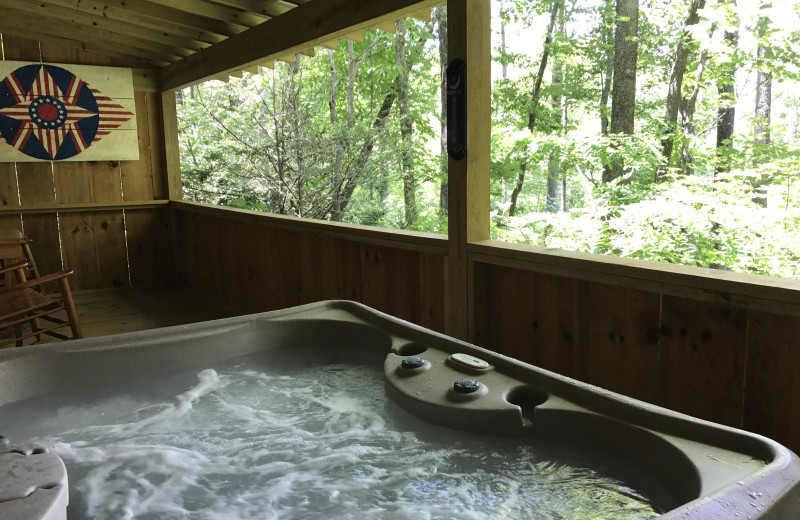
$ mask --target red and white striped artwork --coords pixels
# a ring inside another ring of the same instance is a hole
[[[26,62],[0,61],[0,162],[134,160],[139,158],[132,74],[130,69]]]

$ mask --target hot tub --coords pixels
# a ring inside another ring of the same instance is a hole
[[[135,385],[137,380],[195,368],[276,348],[291,349],[314,343],[330,349],[355,348],[382,354],[385,391],[393,403],[419,418],[455,430],[479,435],[488,450],[500,437],[515,438],[525,444],[556,442],[614,458],[639,488],[659,494],[664,519],[737,518],[800,519],[800,461],[790,450],[764,437],[693,418],[581,383],[399,320],[354,302],[330,301],[273,312],[115,336],[0,351],[0,406],[34,402],[37,397],[79,391],[99,392],[121,382]],[[12,438],[24,444],[0,448],[0,519],[65,519],[68,496],[66,471],[56,452]],[[0,408],[0,434],[6,433]]]

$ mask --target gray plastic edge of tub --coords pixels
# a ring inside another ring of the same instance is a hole
[[[275,323],[308,320],[340,328],[346,335],[352,328],[387,352],[387,362],[400,359],[404,346],[412,345],[447,354],[460,352],[475,356],[489,363],[497,373],[520,386],[534,388],[552,398],[552,402],[542,404],[532,412],[546,418],[548,413],[560,420],[607,421],[643,432],[643,439],[680,446],[695,467],[702,484],[704,463],[698,457],[698,447],[708,446],[764,461],[758,469],[674,508],[658,517],[662,519],[682,519],[734,518],[738,515],[766,520],[800,519],[800,459],[781,444],[759,435],[702,420],[636,400],[533,366],[410,323],[355,302],[331,300],[276,311],[97,338],[0,350],[0,405],[56,391],[64,379],[91,380],[93,384],[107,384],[119,378],[151,373],[152,362],[158,361],[177,369],[198,366],[209,359],[223,359],[262,350],[254,347],[228,347],[221,356],[218,348],[193,351],[192,346],[207,337],[233,333],[258,338],[266,325],[279,335],[286,326]],[[402,388],[387,380],[387,393],[402,406],[425,416],[426,403],[408,401]],[[128,365],[122,370],[116,364],[131,348],[148,352],[147,363]],[[458,413],[437,414],[437,422],[446,426],[466,428]],[[90,355],[97,366],[88,367],[80,358]],[[0,518],[6,518],[4,504],[0,502]],[[546,428],[533,433],[552,435]],[[36,365],[35,375],[24,368]],[[63,376],[64,370],[73,370],[68,379]],[[457,411],[466,408],[458,403],[452,408]],[[166,343],[180,348],[163,349]],[[502,397],[507,399],[509,390],[505,389]],[[347,323],[361,326],[354,329]],[[535,428],[519,431],[534,432]]]

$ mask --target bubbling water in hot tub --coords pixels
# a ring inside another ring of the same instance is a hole
[[[416,519],[473,518],[589,518],[642,519],[656,517],[660,510],[629,485],[648,478],[629,469],[627,484],[606,475],[619,473],[613,461],[550,441],[520,441],[467,434],[424,423],[388,401],[383,390],[382,356],[357,351],[306,348],[274,351],[222,363],[213,367],[135,383],[96,395],[65,394],[15,403],[0,409],[0,430],[16,442],[34,441],[52,448],[67,464],[70,483],[69,519],[253,519],[412,518]]]

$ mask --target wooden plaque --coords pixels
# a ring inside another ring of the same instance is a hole
[[[130,69],[123,68],[9,61],[0,61],[0,162],[79,161],[138,160],[139,154],[132,74]]]

